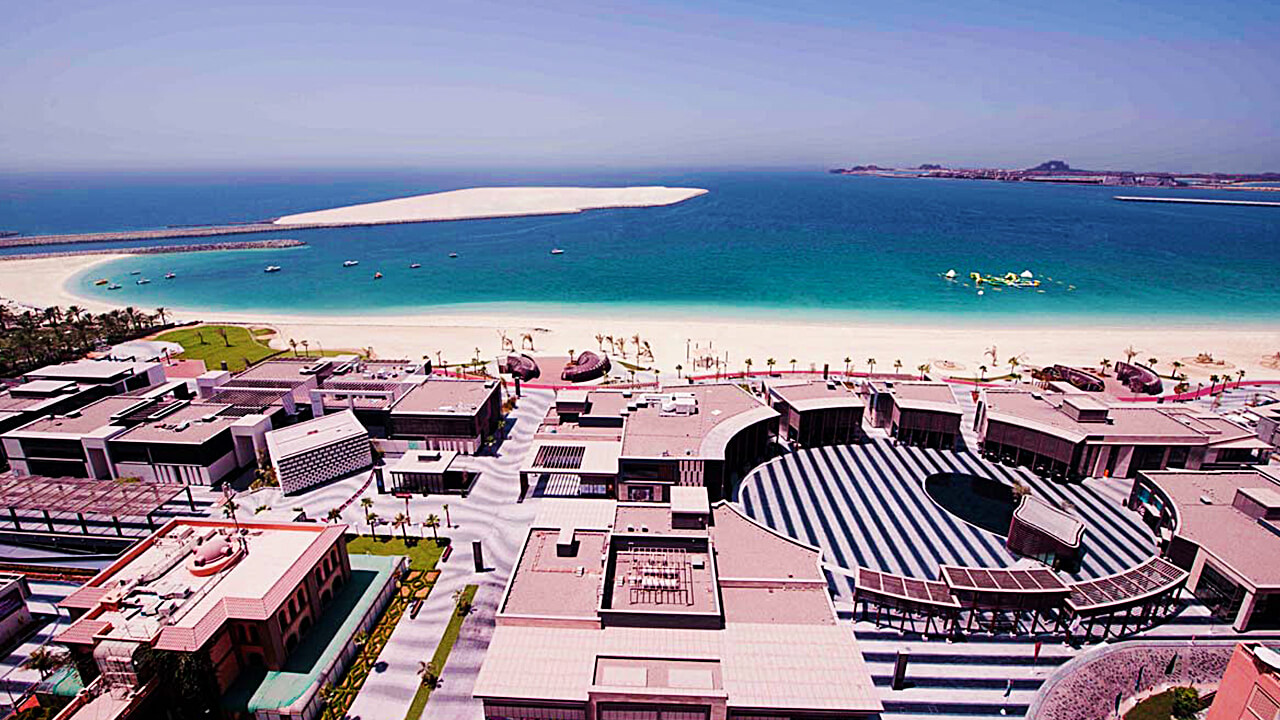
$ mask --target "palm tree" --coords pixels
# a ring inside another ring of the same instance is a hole
[[[1215,387],[1220,377],[1216,374],[1211,374],[1210,377],[1211,384],[1210,387],[1210,395],[1213,395],[1215,391]]]
[[[603,344],[605,337],[602,333],[597,332],[594,337],[597,341],[598,345],[598,349],[603,353]]]
[[[1100,374],[1105,377],[1107,370],[1111,367],[1112,361],[1106,358],[1102,358],[1100,361],[1100,366],[1101,370]]]
[[[224,343],[224,347],[230,347],[228,335],[228,328],[225,326],[219,326],[217,329],[217,334],[223,339]]]
[[[166,324],[166,316],[168,312],[168,309],[164,307],[156,307],[156,313],[159,319],[160,324],[162,325]],[[73,305],[69,310],[74,308]]]
[[[466,596],[467,594],[465,588],[458,588],[452,595],[458,615],[463,616],[467,615],[471,609],[471,603]]]
[[[1177,360],[1171,362],[1172,372],[1170,377],[1176,377],[1179,373],[1180,368],[1183,367],[1183,363]]]
[[[920,378],[922,381],[925,380],[927,375],[931,368],[929,363],[918,365],[917,369],[920,373]]]
[[[288,344],[296,358],[297,356],[297,349],[298,343],[295,339],[291,338],[288,340]]]
[[[1242,383],[1244,377],[1246,373],[1244,369],[1237,370],[1238,381],[1237,379],[1237,387],[1239,387],[1239,384]]]
[[[47,677],[55,670],[63,666],[67,661],[67,656],[63,653],[56,652],[42,645],[34,650],[22,665],[23,668],[37,671],[42,679]]]
[[[441,526],[440,518],[434,514],[429,514],[423,524],[433,530],[433,538],[437,546],[439,546],[438,528]]]
[[[797,361],[794,357],[789,360],[789,364],[791,365],[791,370],[793,373],[796,371],[796,367]]]
[[[417,672],[423,684],[434,689],[438,684],[439,680],[439,671],[434,662],[419,661],[419,667]]]
[[[769,369],[769,375],[773,375],[773,369],[776,364],[776,360],[771,357],[766,360],[766,364]]]
[[[376,529],[380,518],[376,512],[372,512],[368,514],[367,519],[373,538],[377,539]]]
[[[1152,357],[1147,359],[1148,365],[1155,373],[1155,368],[1158,362],[1158,358]],[[1156,374],[1158,375],[1158,371]]]
[[[341,512],[338,508],[333,508],[327,511],[326,516],[327,521],[332,522],[338,522],[341,518]]]
[[[844,359],[845,369],[845,375],[848,376],[850,368],[850,365],[852,361],[850,357],[846,356]]]
[[[675,367],[677,374],[678,380],[681,376],[681,373],[683,369],[683,368],[681,364],[676,364]]]
[[[401,529],[403,538],[407,545],[407,526],[409,523],[408,517],[403,513],[397,513],[392,522],[393,528]]]
[[[371,510],[374,504],[373,498],[365,497],[360,500],[360,504],[365,514],[367,523],[368,523]]]
[[[870,357],[866,361],[869,367],[869,375],[874,374],[874,367],[876,363],[876,359],[874,357]]]
[[[1133,357],[1142,351],[1134,349],[1132,345],[1130,345],[1123,351],[1126,356],[1126,362],[1132,363]]]
[[[899,373],[903,365],[902,361],[899,359],[895,359],[894,363],[895,373]]]
[[[752,359],[748,357],[745,359],[744,364],[746,368],[746,371],[749,376],[750,370],[753,363]]]
[[[304,339],[300,343],[303,347],[304,355],[309,357],[309,341]]]
[[[985,375],[988,369],[986,365],[980,365],[979,367],[981,375],[980,376],[980,380],[985,380]]]
[[[449,512],[449,504],[442,504],[442,508],[445,514],[445,528],[452,528],[451,518]]]
[[[1009,359],[1008,363],[1010,367],[1010,375],[1016,375],[1016,369],[1020,363],[1019,357],[1015,356]]]

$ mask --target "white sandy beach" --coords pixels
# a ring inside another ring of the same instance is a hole
[[[778,369],[789,369],[792,357],[800,370],[825,363],[842,369],[844,357],[851,357],[855,368],[866,371],[866,359],[875,357],[877,371],[891,371],[897,359],[908,373],[923,363],[932,363],[935,373],[973,377],[984,363],[992,376],[1008,370],[1006,363],[1014,355],[1035,366],[1055,363],[1096,364],[1101,358],[1120,359],[1129,345],[1140,351],[1138,359],[1159,358],[1158,369],[1168,372],[1171,360],[1187,360],[1206,350],[1231,367],[1201,368],[1189,364],[1183,369],[1193,381],[1244,368],[1247,379],[1280,379],[1280,371],[1260,364],[1263,358],[1280,352],[1280,323],[1267,327],[1154,327],[1147,329],[1072,326],[1055,328],[966,325],[807,321],[802,317],[753,320],[715,316],[627,316],[604,318],[597,315],[502,313],[480,314],[442,310],[404,316],[375,315],[355,317],[265,315],[176,309],[171,314],[178,319],[269,325],[280,331],[273,342],[284,348],[290,338],[326,349],[372,347],[379,357],[418,358],[440,352],[447,362],[472,359],[478,347],[483,357],[492,359],[501,353],[501,332],[519,345],[522,333],[532,334],[537,354],[563,355],[569,350],[597,349],[596,335],[639,336],[650,343],[658,369],[673,376],[676,363],[692,369],[686,352],[696,356],[699,345],[723,358],[727,351],[729,369],[739,371],[750,357],[755,371],[767,370],[766,361],[772,356]],[[95,312],[111,308],[108,304],[75,296],[64,286],[82,270],[123,256],[94,255],[0,262],[0,297],[30,305],[76,305]],[[996,363],[983,354],[994,345],[1000,362]],[[942,360],[953,362],[956,367],[944,368]],[[629,348],[627,360],[634,360],[634,348]]]
[[[492,187],[464,189],[348,206],[284,216],[273,221],[278,225],[335,224],[369,224],[455,220],[540,215],[571,214],[594,209],[655,207],[675,204],[706,193],[705,189],[647,186],[616,188],[556,187]]]

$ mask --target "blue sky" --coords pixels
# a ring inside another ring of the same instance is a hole
[[[291,3],[60,0],[6,3],[0,38],[0,169],[165,169],[232,167],[822,167],[855,163],[1025,166],[1060,157],[1076,167],[1280,172],[1280,49],[1280,2],[1234,2],[913,2],[492,2],[484,0],[389,0],[360,7],[319,0]]]

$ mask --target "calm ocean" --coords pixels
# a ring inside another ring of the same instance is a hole
[[[150,256],[109,264],[73,281],[75,293],[143,307],[200,308],[304,314],[405,313],[440,305],[462,310],[564,308],[611,314],[672,312],[932,320],[1024,322],[1092,320],[1270,324],[1280,321],[1280,209],[1124,203],[1111,199],[1116,193],[1212,197],[1207,191],[1163,191],[966,181],[845,177],[816,172],[491,173],[318,172],[139,175],[0,175],[0,231],[75,232],[253,220],[301,211],[476,185],[515,184],[660,184],[705,187],[711,193],[670,208],[595,211],[575,216],[472,221],[279,233],[309,242],[306,248]],[[994,274],[1029,270],[1043,280],[1042,290],[1016,289],[984,292],[939,277],[948,270]],[[1217,197],[1277,200],[1273,193],[1219,192]],[[108,276],[125,286],[110,293],[91,282]],[[154,281],[142,287],[132,283],[131,269]],[[263,274],[269,263],[284,267],[281,273]],[[360,260],[358,268],[342,268],[346,259]]]

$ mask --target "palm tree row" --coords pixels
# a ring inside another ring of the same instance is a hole
[[[77,306],[47,308],[39,311],[28,310],[19,313],[0,303],[0,376],[16,376],[45,365],[77,359],[101,345],[115,344],[149,334],[166,322],[168,310],[158,307],[153,314],[129,307],[94,315]]]

